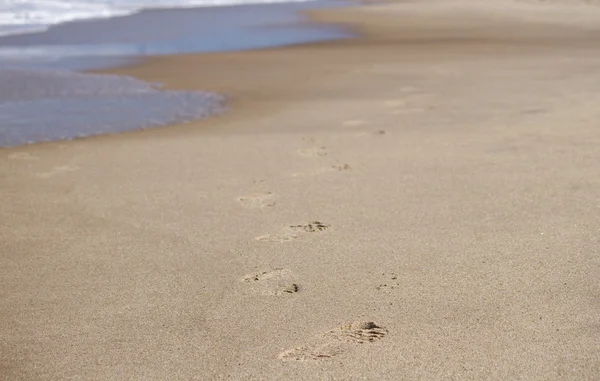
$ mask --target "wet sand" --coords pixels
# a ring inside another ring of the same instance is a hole
[[[214,91],[231,96],[231,113],[187,125],[79,140],[0,150],[0,253],[3,265],[0,281],[0,372],[5,379],[407,379],[487,379],[594,380],[600,373],[599,239],[600,151],[600,90],[599,10],[593,6],[497,1],[487,5],[451,1],[407,2],[314,12],[314,19],[352,25],[365,34],[356,40],[250,52],[162,57],[117,71],[146,81],[166,83],[169,89]]]

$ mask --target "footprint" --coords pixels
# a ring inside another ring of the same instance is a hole
[[[358,321],[351,324],[330,330],[313,339],[311,343],[287,350],[278,355],[279,359],[286,361],[304,361],[317,360],[331,358],[351,349],[357,345],[375,342],[385,337],[388,332],[385,328],[380,326],[373,322]]]
[[[294,294],[300,291],[300,287],[293,279],[291,271],[287,269],[278,268],[271,271],[268,271],[245,275],[240,281],[244,283],[249,291],[256,294],[267,295],[287,295]]]
[[[318,221],[314,221],[303,225],[293,225],[289,227],[292,231],[299,232],[306,232],[310,233],[319,232],[329,229],[329,225],[323,223]]]
[[[350,170],[351,168],[349,164],[334,164],[336,165],[332,165],[332,168],[336,170],[341,171]]]
[[[269,234],[261,236],[255,238],[255,240],[263,242],[288,242],[296,239],[304,235],[309,233],[313,233],[322,232],[328,229],[331,226],[318,221],[313,221],[302,225],[294,225],[283,228],[279,233],[273,234]]]
[[[274,207],[276,204],[276,195],[271,192],[261,193],[238,197],[237,200],[240,205],[246,208],[252,209],[270,207]]]
[[[301,346],[287,350],[279,354],[278,359],[285,361],[305,361],[325,359],[331,358],[344,352],[344,346],[339,343],[331,342],[333,343],[325,343]]]
[[[58,174],[75,171],[79,169],[79,167],[78,166],[70,165],[65,165],[63,166],[59,166],[55,167],[51,170],[49,172],[37,173],[36,176],[42,178],[48,178]]]
[[[351,136],[358,138],[362,138],[367,137],[373,135],[384,135],[387,133],[386,130],[374,130],[376,131],[369,132],[365,132],[365,131],[354,134]]]
[[[277,243],[288,242],[296,239],[299,237],[291,232],[287,232],[282,230],[282,232],[280,233],[263,235],[255,238],[256,241],[265,242]]]
[[[325,333],[324,336],[333,339],[350,343],[358,343],[356,344],[370,343],[378,340],[384,337],[389,331],[373,322],[363,322],[359,321],[348,325],[340,327],[337,329],[333,329]]]
[[[398,275],[394,273],[387,274],[383,273],[382,276],[386,277],[387,280],[375,287],[379,291],[385,291],[392,290],[396,288],[400,288],[400,283],[398,280]]]
[[[27,152],[16,152],[9,155],[8,158],[12,160],[39,160],[39,157],[34,156],[30,154]]]
[[[299,154],[306,157],[315,158],[326,156],[328,153],[326,147],[314,147],[310,148],[302,149],[298,150]]]

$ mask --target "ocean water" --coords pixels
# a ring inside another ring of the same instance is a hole
[[[209,6],[282,2],[301,1],[311,1],[309,0],[0,0],[0,35],[20,34],[46,30],[49,26],[66,22],[78,20],[105,18],[128,15],[136,13],[143,9],[209,7]]]
[[[333,0],[319,1],[241,5],[192,8],[156,9],[147,9],[128,16],[71,22],[54,25],[46,31],[0,37],[0,66],[36,66],[82,70],[99,69],[121,64],[142,57],[162,55],[241,50],[263,48],[302,43],[347,38],[353,35],[343,28],[331,25],[317,25],[309,23],[300,12],[307,9],[342,6],[349,3]]]

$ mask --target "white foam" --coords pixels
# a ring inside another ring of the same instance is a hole
[[[0,0],[0,35],[21,34],[35,32],[46,29],[52,25],[78,20],[102,18],[107,18],[132,14],[144,9],[155,8],[177,8],[200,7],[228,5],[306,1],[311,0],[86,0]]]

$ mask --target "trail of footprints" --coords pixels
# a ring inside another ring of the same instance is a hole
[[[307,343],[284,351],[277,356],[281,361],[310,361],[330,359],[351,350],[356,346],[373,343],[385,337],[388,333],[387,329],[371,321],[358,321],[350,324],[331,329],[310,339]],[[271,270],[248,274],[239,279],[247,293],[255,295],[285,297],[290,297],[303,290],[290,269],[276,268]],[[289,242],[310,234],[317,234],[322,233],[329,229],[331,225],[318,221],[310,221],[303,224],[286,226],[276,233],[263,235],[255,238],[258,242],[276,243]],[[273,208],[277,202],[277,196],[270,192],[241,196],[236,199],[240,206],[250,209]],[[310,158],[320,158],[328,155],[327,148],[320,146],[299,150],[300,155]],[[318,173],[334,171],[345,171],[352,168],[347,164],[335,164],[330,167],[322,168]],[[343,124],[350,126],[360,126],[367,123],[363,121],[348,121]],[[380,135],[385,134],[385,130],[379,130],[374,133]],[[293,177],[308,174],[292,174]]]

